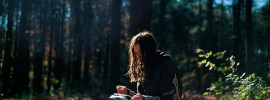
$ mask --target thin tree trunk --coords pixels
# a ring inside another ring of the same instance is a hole
[[[270,32],[270,0],[269,0],[269,4],[268,7],[269,5],[268,10],[268,33]],[[268,34],[268,42],[269,43],[268,46],[268,62],[270,62],[270,34]],[[270,75],[270,74],[269,73],[269,75]]]
[[[222,41],[222,35],[224,26],[223,22],[224,18],[224,0],[220,0],[222,1],[221,6],[221,14],[220,19],[221,17],[220,22],[220,31],[218,35],[218,50],[219,52],[222,48],[221,44],[222,46],[222,43],[223,39]]]
[[[199,0],[199,36],[202,35],[201,26],[202,28],[202,17],[201,14],[202,16],[202,11],[201,0]],[[198,70],[198,76],[197,74],[198,77],[197,78],[199,83],[201,83],[202,82],[201,77],[202,70]],[[200,91],[201,94],[204,90],[203,91],[204,85],[203,84],[199,84],[198,86]],[[200,38],[197,37],[197,39],[200,39],[197,41],[201,41]]]
[[[130,21],[129,32],[130,36],[133,36],[139,32],[146,31],[150,31],[151,15],[152,0],[130,0]]]
[[[252,40],[253,42],[252,37],[252,13],[251,15],[252,11],[251,13],[252,4],[252,0],[246,0],[246,37],[245,41],[246,45],[245,44],[246,48],[246,60],[245,58],[246,62],[245,60],[246,64],[246,72],[247,74],[251,74],[253,72],[252,69],[253,71],[252,65],[253,67],[253,59],[252,61],[253,56],[252,49],[253,49]]]
[[[241,53],[242,55],[241,50],[241,44],[242,46],[241,42],[242,40],[240,30],[240,10],[241,0],[234,0],[233,3],[233,14],[234,18],[233,31],[235,33],[233,33],[236,37],[233,41],[233,55],[236,56],[236,61],[240,61],[241,56],[242,58]]]
[[[14,4],[14,0],[9,0],[8,5],[9,3],[8,8],[8,22],[7,29],[8,27],[6,38],[5,46],[5,50],[3,66],[3,78],[1,78],[1,82],[3,83],[2,88],[3,95],[4,97],[8,97],[10,96],[11,88],[10,81],[11,81],[10,77],[11,71],[10,73],[11,69],[10,71],[12,65],[12,61],[11,52],[12,44],[11,42],[13,38],[12,36],[13,34],[13,28],[12,30],[13,24],[13,20]]]
[[[201,30],[202,26],[202,2],[203,1],[199,0],[199,36],[202,36],[203,35]],[[202,39],[198,37],[199,38],[197,38],[200,43],[202,43],[202,40],[204,39]]]
[[[111,60],[109,73],[110,78],[109,78],[111,86],[110,85],[110,89],[111,91],[115,90],[115,86],[118,84],[119,84],[121,74],[120,73],[120,43],[121,25],[121,20],[120,22],[121,14],[121,8],[122,0],[113,0],[112,5],[112,11],[113,9],[112,16],[112,23],[111,30],[112,28],[111,37],[111,53],[110,60]]]
[[[22,2],[22,9],[21,20],[20,18],[21,23],[19,28],[18,39],[18,56],[15,63],[13,75],[13,80],[12,78],[13,83],[12,85],[14,93],[19,95],[19,97],[21,96],[22,92],[28,93],[29,91],[29,76],[28,78],[29,72],[29,33],[27,33],[27,30],[30,30],[30,28],[28,20],[31,8],[31,1],[29,0],[27,0]]]
[[[85,3],[85,9],[88,9],[84,11],[85,16],[84,17],[85,20],[84,25],[84,36],[85,34],[84,38],[85,48],[84,46],[85,62],[84,67],[83,80],[84,84],[89,84],[90,82],[89,71],[90,73],[89,68],[90,64],[91,52],[90,54],[91,50],[91,40],[90,42],[91,38],[91,34],[92,36],[91,32],[90,23],[92,23],[91,19],[93,18],[92,15],[93,17],[92,8],[92,4],[91,0],[86,0]],[[89,86],[91,86],[90,84]]]
[[[64,49],[63,51],[63,39],[64,35],[62,35],[66,32],[64,32],[65,26],[65,0],[64,0],[58,4],[60,5],[60,3],[62,8],[57,11],[61,12],[61,9],[62,11],[63,12],[59,14],[61,15],[57,15],[61,17],[59,17],[59,21],[57,22],[57,26],[55,27],[59,27],[54,30],[58,33],[55,34],[55,48],[56,46],[55,51],[56,55],[55,60],[55,78],[60,81],[54,85],[54,87],[56,90],[60,88],[60,85],[62,81],[63,73],[63,64],[64,60],[63,53]]]
[[[82,48],[81,43],[82,43],[81,39],[82,35],[81,26],[80,27],[81,23],[81,16],[80,16],[81,14],[80,3],[82,3],[76,0],[73,1],[74,5],[74,13],[76,17],[75,18],[75,24],[74,33],[72,33],[76,36],[74,37],[75,45],[74,52],[75,60],[73,68],[73,80],[78,81],[82,80],[79,78],[81,78],[80,76],[81,70],[82,54]]]
[[[158,28],[158,33],[157,33],[160,40],[160,45],[161,43],[160,48],[166,49],[162,47],[166,46],[166,42],[165,44],[166,40],[166,37],[164,33],[164,23],[165,17],[164,19],[165,13],[165,9],[168,2],[166,1],[168,0],[160,0],[160,4],[159,2],[160,6],[159,20],[158,25],[159,25]]]
[[[45,53],[45,39],[46,35],[45,35],[47,31],[46,27],[47,23],[46,25],[45,15],[47,11],[44,11],[47,9],[42,5],[44,4],[45,6],[46,2],[47,1],[41,1],[39,5],[40,5],[41,8],[39,17],[40,21],[40,27],[39,31],[40,29],[39,37],[40,41],[39,42],[37,46],[36,44],[36,53],[34,55],[34,74],[35,72],[34,77],[34,92],[38,94],[41,94],[43,90],[42,83],[42,72],[43,64],[43,60]]]
[[[209,50],[213,50],[215,49],[214,44],[213,38],[216,38],[213,36],[215,36],[212,31],[213,31],[213,0],[208,0],[207,3],[207,9],[208,7],[207,12],[207,22],[208,20],[206,35],[204,36],[207,42],[206,43],[206,49]]]

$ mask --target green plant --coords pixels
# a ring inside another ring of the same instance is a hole
[[[255,73],[250,75],[245,78],[242,77],[246,76],[244,72],[240,77],[236,74],[235,73],[239,64],[239,63],[234,60],[235,56],[232,56],[225,58],[225,55],[226,51],[220,52],[218,52],[214,54],[210,51],[211,52],[205,52],[204,50],[200,49],[196,49],[195,53],[197,53],[198,57],[202,59],[198,64],[200,65],[204,64],[206,68],[208,66],[210,71],[216,71],[222,73],[223,76],[220,76],[216,82],[212,83],[210,87],[207,90],[210,92],[205,92],[204,95],[213,95],[220,98],[228,99],[232,99],[239,100],[239,99],[244,100],[242,99],[258,100],[266,98],[270,98],[270,87],[268,86],[267,88],[266,83],[261,77],[255,75]]]
[[[270,87],[268,87],[266,86],[266,82],[260,77],[256,76],[255,73],[250,75],[244,79],[241,79],[241,85],[240,83],[239,87],[236,87],[233,92],[235,94],[234,97],[234,98],[245,99],[256,100],[260,100],[264,98],[270,98]]]

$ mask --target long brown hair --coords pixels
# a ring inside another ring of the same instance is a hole
[[[147,79],[147,75],[145,66],[144,65],[147,59],[146,60],[146,56],[149,57],[153,56],[157,51],[157,43],[155,38],[150,32],[146,31],[142,32],[141,32],[134,36],[132,38],[129,45],[129,61],[130,59],[129,69],[126,75],[128,75],[130,78],[130,82],[145,81]],[[139,44],[141,48],[142,59],[142,63],[140,63],[136,57],[133,47],[137,44]]]

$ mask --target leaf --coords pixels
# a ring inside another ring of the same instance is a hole
[[[212,55],[212,51],[211,50],[208,54],[207,52],[206,58],[208,58]]]
[[[204,50],[197,48],[195,52],[196,53],[203,53],[204,51]]]
[[[205,66],[206,67],[210,65],[210,61],[208,61]]]
[[[201,58],[205,57],[205,55],[201,54],[197,55]]]
[[[208,61],[205,59],[200,62],[203,64],[204,64]]]
[[[217,71],[223,72],[224,69],[221,67],[217,67]]]
[[[215,68],[216,67],[214,63],[210,63],[210,66]]]

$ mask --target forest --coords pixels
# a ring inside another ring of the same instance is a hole
[[[138,33],[144,31],[149,31],[156,37],[159,49],[167,54],[171,55],[181,77],[181,81],[183,86],[182,94],[189,94],[189,96],[200,95],[229,99],[263,99],[270,98],[270,0],[0,0],[0,99],[49,99],[53,100],[66,98],[102,100],[107,99],[112,94],[116,92],[116,86],[120,84],[128,86],[131,88],[136,88],[135,83],[130,83],[129,78],[124,75],[128,72],[129,63],[128,46],[131,38]]]

